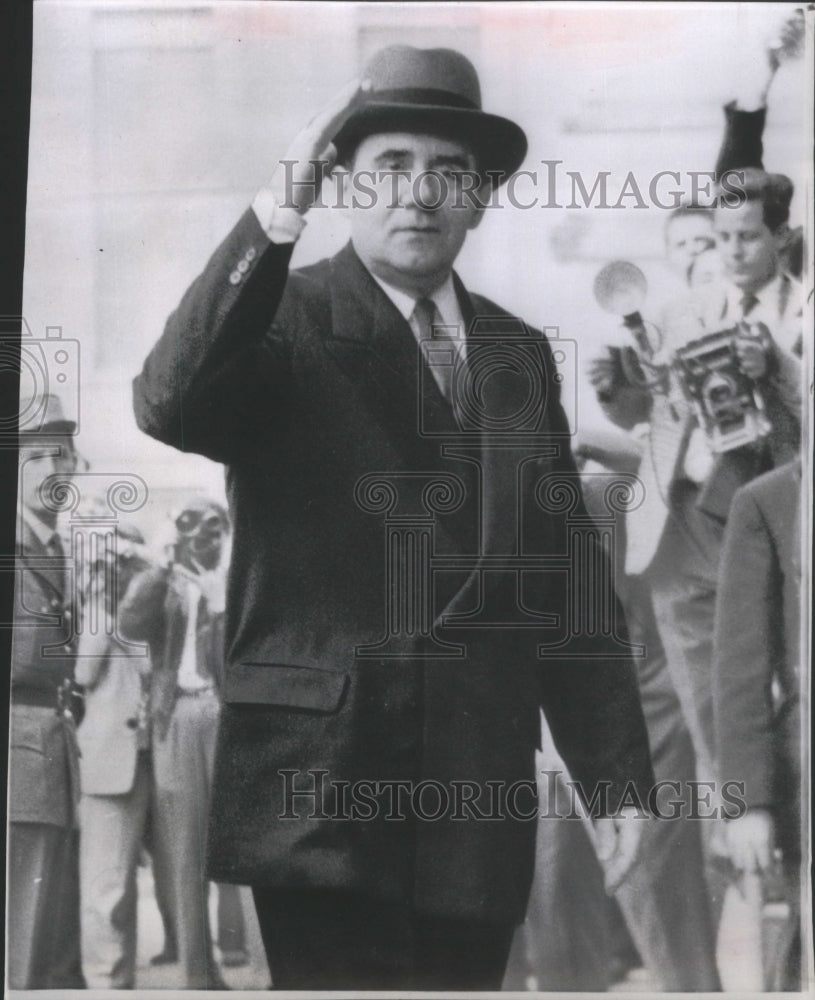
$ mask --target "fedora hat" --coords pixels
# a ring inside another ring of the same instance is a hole
[[[362,76],[369,88],[360,91],[358,105],[334,138],[340,161],[347,162],[362,139],[373,134],[402,131],[436,134],[466,143],[473,149],[480,172],[495,171],[500,173],[493,183],[501,184],[519,167],[527,151],[527,139],[522,129],[511,120],[482,111],[478,76],[472,63],[459,52],[446,48],[424,49],[398,45],[382,49],[371,58]]]

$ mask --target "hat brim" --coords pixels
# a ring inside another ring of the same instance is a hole
[[[77,425],[74,421],[66,420],[49,420],[44,423],[40,424],[36,429],[19,431],[19,437],[24,439],[42,437],[50,434],[69,435],[73,435],[76,431]]]
[[[528,147],[526,135],[520,127],[511,120],[476,109],[452,108],[421,104],[371,101],[356,110],[346,121],[333,140],[338,151],[340,163],[348,159],[362,139],[374,134],[403,131],[432,134],[464,142],[471,147],[477,159],[479,172],[491,173],[493,186],[500,186],[516,171],[523,161]]]

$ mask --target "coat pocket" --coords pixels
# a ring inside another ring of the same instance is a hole
[[[266,705],[324,713],[332,713],[338,710],[350,681],[347,673],[307,666],[270,663],[240,663],[226,667],[223,700],[229,704]]]

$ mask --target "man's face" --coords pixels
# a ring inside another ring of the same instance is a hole
[[[191,568],[199,566],[206,570],[211,570],[217,567],[220,562],[224,540],[224,524],[216,511],[188,511],[182,514],[176,523],[179,529],[178,555],[180,561]]]
[[[476,194],[462,193],[462,187],[475,187],[471,174],[476,170],[475,157],[466,146],[458,142],[429,135],[408,133],[387,133],[367,137],[358,146],[349,175],[345,179],[345,203],[351,205],[352,242],[359,257],[376,277],[409,293],[418,295],[431,293],[446,279],[469,231],[479,223],[482,214],[476,206]]]
[[[707,216],[696,213],[674,217],[668,224],[665,236],[666,242],[666,256],[669,263],[687,280],[691,265],[696,257],[714,246],[713,229],[711,221]]]
[[[49,522],[57,517],[52,505],[48,506],[44,501],[43,496],[47,497],[50,491],[41,489],[47,477],[56,476],[63,482],[76,470],[77,456],[71,439],[54,437],[48,443],[20,446],[20,478],[21,500],[23,506],[38,516]]]
[[[760,201],[747,201],[734,208],[720,207],[715,212],[715,233],[726,276],[742,290],[752,292],[758,290],[775,275],[777,268],[777,238],[763,220],[763,207]]]

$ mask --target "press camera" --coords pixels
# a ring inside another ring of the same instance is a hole
[[[695,410],[700,425],[704,428],[713,452],[718,453],[729,451],[762,438],[770,432],[772,426],[766,415],[763,399],[753,380],[742,372],[736,350],[737,339],[747,337],[755,338],[764,345],[769,344],[770,336],[765,324],[740,324],[691,341],[675,352],[673,367],[685,395]]]

